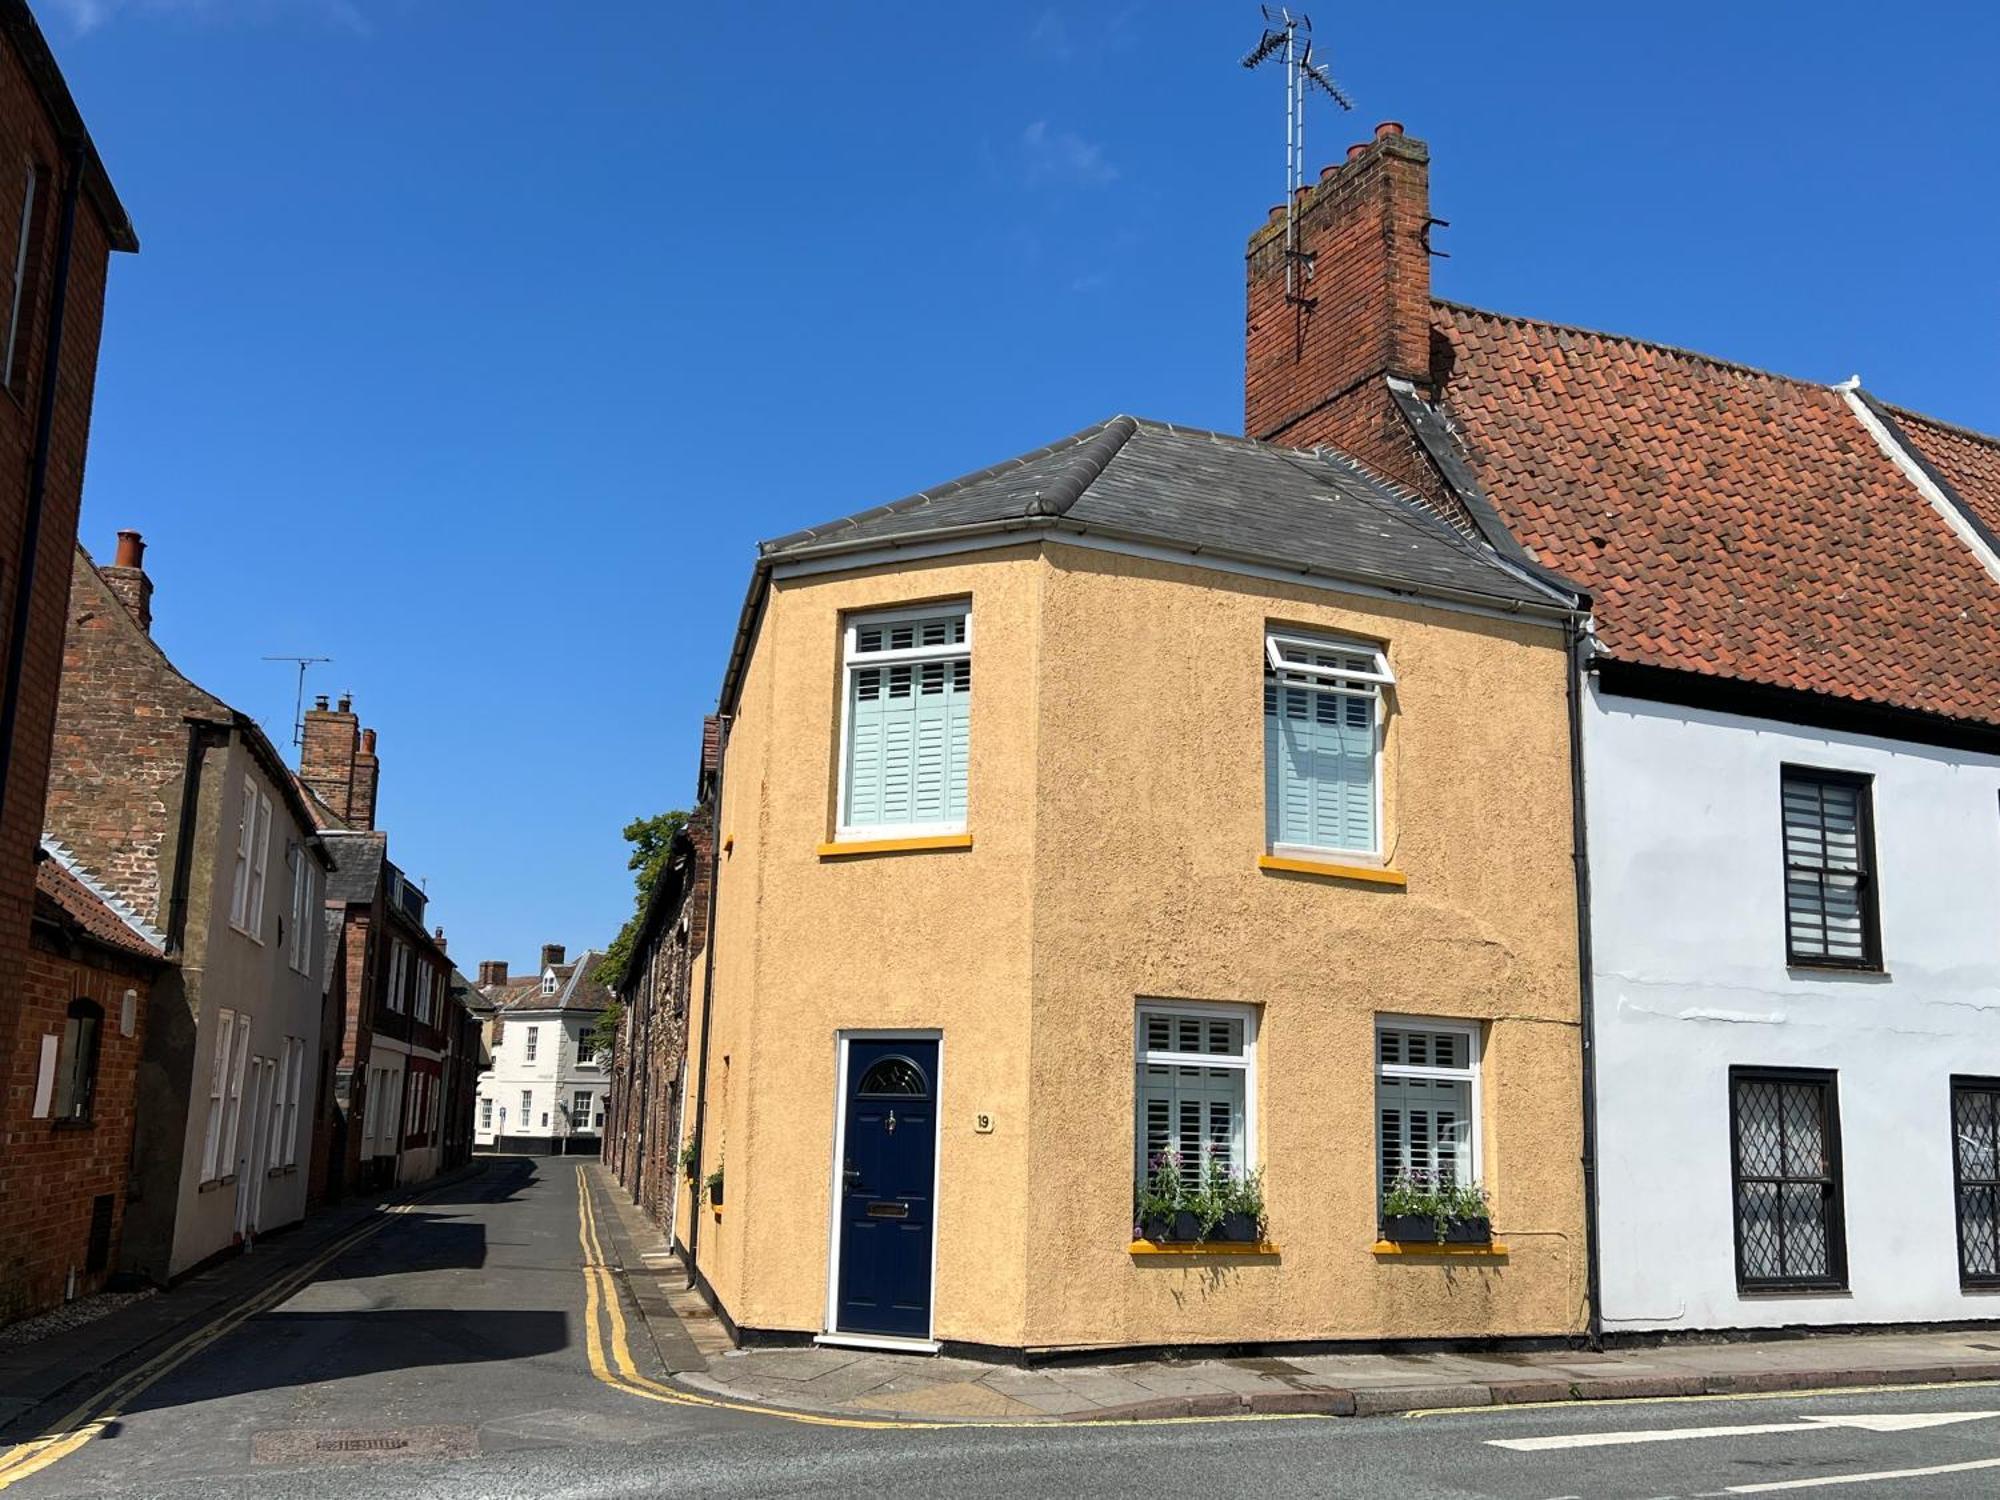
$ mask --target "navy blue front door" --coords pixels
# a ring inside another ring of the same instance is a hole
[[[927,1339],[930,1325],[933,1193],[935,1173],[938,1040],[932,1039],[854,1039],[849,1042],[847,1076],[843,1082],[845,1119],[840,1204],[840,1257],[836,1328],[840,1331]]]

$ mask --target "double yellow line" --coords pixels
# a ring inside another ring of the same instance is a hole
[[[586,1352],[593,1375],[603,1383],[628,1394],[668,1404],[698,1407],[776,1418],[807,1425],[866,1430],[970,1430],[1019,1429],[1051,1425],[1047,1420],[940,1421],[852,1418],[799,1412],[696,1394],[672,1388],[641,1375],[630,1350],[627,1324],[611,1269],[606,1263],[598,1233],[592,1191],[583,1166],[577,1167],[579,1238],[586,1284]],[[1202,1417],[1115,1418],[1062,1424],[1068,1426],[1163,1426],[1221,1422],[1314,1421],[1329,1419],[1310,1413],[1247,1413],[1230,1416]],[[607,1328],[600,1330],[600,1310]]]
[[[414,1201],[400,1204],[370,1218],[299,1267],[213,1321],[197,1329],[151,1359],[95,1391],[37,1437],[0,1450],[0,1491],[45,1469],[91,1442],[127,1411],[132,1401],[193,1357],[249,1319],[289,1299],[332,1262],[387,1226],[391,1216],[406,1213],[416,1206]]]

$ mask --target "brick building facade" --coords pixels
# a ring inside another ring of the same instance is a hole
[[[380,769],[376,730],[362,727],[348,696],[333,705],[322,695],[304,717],[299,779],[336,866],[327,888],[327,918],[332,960],[327,982],[328,1034],[335,1037],[323,1105],[315,1121],[314,1157],[328,1197],[426,1179],[470,1155],[461,1141],[447,1141],[470,1116],[474,1069],[459,1067],[455,1055],[469,1045],[477,1052],[476,1031],[468,1038],[442,931],[426,930],[427,893],[388,858],[388,835],[375,827]]]
[[[101,887],[62,845],[47,841],[36,863],[36,901],[30,953],[17,994],[23,1033],[38,1042],[17,1052],[7,1083],[7,1097],[27,1101],[19,1127],[9,1130],[0,1153],[0,1201],[11,1205],[0,1225],[0,1322],[97,1290],[117,1268],[127,1169],[134,1142],[136,1082],[151,987],[165,963],[162,937]]]
[[[713,840],[710,807],[705,799],[672,845],[667,864],[646,906],[617,995],[621,1010],[613,1057],[605,1146],[606,1163],[637,1204],[675,1241],[684,1238],[679,1205],[684,1176],[680,1164],[689,1043],[689,1000],[706,945]],[[715,765],[719,726],[713,717],[705,724],[702,778],[704,796]]]
[[[6,646],[0,654],[0,975],[25,976],[41,961],[31,938],[37,911],[37,857],[62,655],[70,553],[76,535],[110,252],[137,250],[137,240],[47,45],[25,2],[0,0],[0,232],[7,271],[0,275],[0,380],[12,398],[0,401],[0,611],[4,611]],[[19,983],[0,988],[0,1076],[10,1083],[0,1102],[0,1137],[9,1156],[46,1131],[31,1120],[32,1089],[25,1095],[15,1083],[39,1057],[44,1020]],[[0,1318],[30,1300],[0,1287]],[[16,1163],[11,1187],[29,1188]]]
[[[137,1087],[139,1128],[124,1226],[124,1263],[139,1274],[164,1281],[304,1214],[318,1069],[308,1065],[321,1038],[324,995],[322,892],[331,861],[289,769],[257,724],[181,674],[149,636],[151,591],[137,534],[122,536],[118,564],[100,570],[80,547],[74,549],[68,626],[46,808],[47,826],[108,889],[162,935],[171,960],[154,987]]]

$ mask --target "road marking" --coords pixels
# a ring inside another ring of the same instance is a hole
[[[1942,1475],[2000,1468],[2000,1457],[1966,1462],[1906,1469],[1826,1476],[1817,1478],[1764,1482],[1731,1486],[1723,1494],[1754,1494]]]
[[[1791,1422],[1571,1434],[1511,1439],[1487,1440],[1487,1445],[1514,1451],[1527,1452],[1617,1446],[1726,1437],[1812,1432],[1840,1428],[1855,1428],[1878,1433],[1900,1432],[2000,1417],[2000,1411],[1901,1414],[1803,1414]]]
[[[1049,1421],[940,1421],[851,1418],[792,1411],[697,1394],[668,1387],[641,1374],[630,1350],[628,1331],[614,1279],[597,1235],[594,1201],[584,1167],[578,1165],[579,1236],[586,1287],[586,1355],[596,1379],[627,1394],[666,1404],[701,1407],[773,1418],[809,1425],[848,1429],[915,1431],[1047,1428]],[[1061,1424],[1070,1427],[1129,1427],[1230,1423],[1339,1420],[1315,1413],[1246,1413],[1232,1416],[1140,1418],[1085,1420]],[[603,1338],[597,1326],[597,1310],[603,1307],[610,1327],[610,1338]]]
[[[289,1299],[317,1276],[324,1267],[388,1225],[391,1217],[408,1213],[421,1199],[413,1199],[370,1218],[298,1268],[244,1302],[189,1333],[160,1354],[95,1391],[36,1438],[13,1445],[0,1454],[0,1491],[44,1470],[88,1444],[125,1413],[131,1401],[244,1322]]]
[[[1511,1412],[1546,1410],[1578,1410],[1590,1407],[1611,1407],[1783,1401],[1792,1402],[1816,1398],[1871,1393],[1876,1394],[1939,1391],[1969,1392],[2000,1387],[2000,1380],[1985,1380],[1908,1382],[1861,1386],[1832,1386],[1770,1391],[1705,1393],[1696,1395],[1650,1396],[1584,1399],[1569,1397],[1533,1402],[1505,1403],[1503,1408]],[[1401,1420],[1411,1421],[1459,1415],[1491,1416],[1500,1407],[1491,1402],[1482,1405],[1419,1409],[1400,1413]]]

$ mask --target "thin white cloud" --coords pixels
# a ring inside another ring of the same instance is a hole
[[[124,16],[148,16],[192,21],[207,24],[262,23],[290,13],[312,17],[357,36],[371,36],[373,28],[355,0],[51,0],[54,7],[75,35],[94,32]]]
[[[1074,55],[1074,47],[1067,21],[1057,9],[1051,8],[1042,12],[1031,29],[1029,36],[1030,45],[1058,62],[1068,62]]]
[[[1022,142],[1028,182],[1032,185],[1055,183],[1088,186],[1105,186],[1117,178],[1117,169],[1106,157],[1102,147],[1070,131],[1051,128],[1046,120],[1036,120],[1023,131]]]

